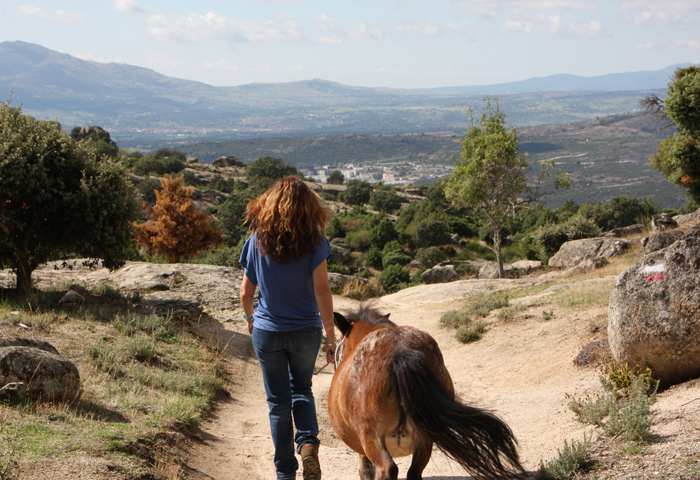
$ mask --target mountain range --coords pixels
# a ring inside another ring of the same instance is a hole
[[[0,97],[3,101],[11,96],[13,104],[22,104],[23,111],[41,119],[58,120],[65,127],[99,125],[109,130],[121,145],[144,138],[176,136],[190,139],[243,138],[286,135],[312,136],[343,133],[390,134],[448,131],[464,132],[469,106],[478,109],[484,95],[497,95],[510,123],[519,127],[555,124],[591,119],[637,110],[640,98],[650,93],[662,95],[677,64],[659,71],[614,74],[595,77],[559,75],[489,86],[440,88],[415,90],[348,86],[319,79],[277,84],[254,84],[226,87],[217,87],[198,82],[167,77],[149,69],[123,64],[87,61],[34,44],[17,41],[0,43]]]

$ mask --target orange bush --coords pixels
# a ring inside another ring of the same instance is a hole
[[[183,176],[173,177],[167,174],[161,179],[162,191],[156,191],[156,201],[155,206],[151,206],[144,202],[144,207],[149,219],[143,224],[133,224],[137,243],[149,253],[158,253],[163,255],[171,262],[177,262],[181,259],[191,257],[202,250],[219,246],[224,242],[224,234],[211,226],[209,217],[206,213],[197,211],[192,201],[194,188],[185,186]]]

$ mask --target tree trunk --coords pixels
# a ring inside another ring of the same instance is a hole
[[[16,289],[18,293],[23,293],[27,294],[33,291],[32,279],[32,275],[33,269],[28,262],[17,261],[15,265],[16,283]]]
[[[498,265],[499,271],[499,278],[504,278],[505,274],[502,255],[501,250],[501,238],[500,225],[494,231],[494,250],[496,254],[497,258]]]

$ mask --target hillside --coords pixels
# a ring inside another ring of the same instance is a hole
[[[458,132],[464,128],[467,110],[471,106],[478,108],[485,93],[503,93],[501,100],[511,122],[519,127],[571,122],[637,110],[640,97],[651,92],[662,95],[666,87],[668,71],[640,72],[624,76],[627,87],[622,91],[618,80],[576,77],[535,79],[520,84],[515,94],[509,94],[500,87],[484,87],[479,92],[374,88],[348,86],[319,79],[281,84],[256,84],[227,87],[219,87],[167,77],[149,69],[122,64],[107,64],[83,60],[36,45],[23,42],[2,42],[0,46],[0,95],[4,100],[12,94],[13,102],[22,103],[25,112],[41,119],[58,119],[65,127],[99,125],[109,130],[120,145],[133,146],[163,138],[196,139],[245,138],[261,136],[362,133],[381,134],[420,133],[450,130]]]

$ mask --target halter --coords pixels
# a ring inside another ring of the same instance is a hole
[[[343,358],[344,348],[344,344],[346,337],[344,334],[337,346],[336,349],[334,357],[335,367],[337,369],[339,365]]]

